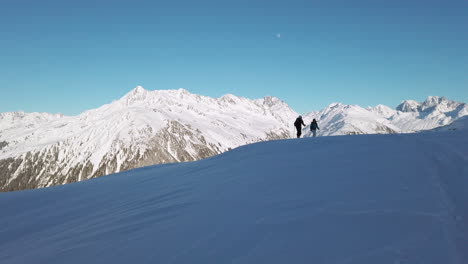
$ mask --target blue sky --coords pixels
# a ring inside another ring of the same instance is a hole
[[[255,1],[193,1],[87,1],[44,1],[4,0],[0,9],[0,112],[23,110],[29,112],[57,112],[73,115],[119,98],[139,84],[148,90],[185,88],[193,93],[216,97],[229,93],[254,99],[269,95],[278,97],[300,113],[321,109],[333,101],[364,106],[384,104],[394,107],[405,99],[423,100],[430,95],[444,96],[457,101],[468,102],[468,1],[395,0],[341,1],[326,0],[322,1]]]

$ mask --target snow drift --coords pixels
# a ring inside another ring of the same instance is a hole
[[[391,263],[468,263],[468,147],[468,134],[466,130],[413,134],[345,136],[280,140],[247,145],[201,161],[152,166],[72,184],[41,189],[0,194],[0,258],[3,263],[203,263],[352,263],[360,264]]]

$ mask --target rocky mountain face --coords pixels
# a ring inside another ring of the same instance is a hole
[[[150,91],[137,87],[119,100],[76,116],[53,115],[42,113],[2,113],[0,119],[0,191],[10,191],[44,187],[74,182],[101,176],[138,167],[156,164],[189,161],[206,158],[247,143],[273,139],[289,138],[293,129],[291,120],[298,115],[284,103],[276,98],[270,97],[254,100],[228,95],[218,98],[212,98],[191,94],[183,89]]]
[[[252,100],[228,94],[217,99],[193,94],[183,89],[150,91],[138,86],[120,99],[101,107],[84,112],[76,117],[43,113],[26,113],[20,112],[0,113],[0,191],[10,191],[44,187],[74,182],[148,165],[199,160],[221,153],[238,146],[259,141],[295,137],[294,119],[299,115],[285,103],[274,97]],[[425,102],[405,101],[395,109],[382,105],[366,108],[355,105],[331,104],[323,110],[309,113],[303,116],[307,125],[313,118],[317,119],[320,127],[319,136],[388,133],[404,133],[430,129],[448,124],[468,114],[468,105],[448,100],[442,97],[429,97]],[[307,126],[304,130],[305,137],[311,135]]]

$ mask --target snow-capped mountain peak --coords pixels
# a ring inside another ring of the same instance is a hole
[[[332,109],[336,108],[334,109],[344,106],[344,104],[338,102],[334,102],[330,104],[325,108],[328,109],[326,108],[331,109]]]
[[[417,112],[420,105],[421,104],[413,100],[405,100],[398,106],[397,106],[396,110],[404,112]]]
[[[388,133],[393,133],[402,132],[399,128],[393,125],[383,116],[371,109],[366,109],[356,105],[348,105],[340,103],[332,103],[323,110],[316,112],[312,112],[305,115],[305,121],[308,122],[316,118],[320,128],[320,135],[338,135],[361,134]],[[306,135],[310,135],[310,131],[306,131]],[[377,109],[383,109],[383,105],[382,107],[377,107]]]
[[[148,91],[141,86],[139,85],[137,86],[128,93],[138,93]]]
[[[145,100],[149,92],[150,91],[146,90],[141,86],[137,86],[121,98],[119,101],[123,102],[127,105],[130,105],[138,101],[140,101]]]
[[[279,111],[280,113],[286,109],[289,109],[289,106],[283,101],[276,97],[270,96],[264,96],[266,97],[259,99],[253,101],[263,108],[267,109],[274,110],[274,112]]]
[[[405,101],[397,107],[398,112],[390,118],[393,123],[407,132],[431,129],[440,126],[446,125],[452,122],[457,118],[461,117],[468,114],[468,106],[464,103],[457,102],[449,100],[444,97],[430,96],[422,103],[411,100],[407,100]]]
[[[240,98],[232,94],[226,94],[217,99],[219,102],[226,103],[235,104],[239,102]]]
[[[452,110],[461,104],[454,101],[449,100],[444,97],[432,96],[428,96],[425,101],[421,103],[413,100],[406,100],[401,103],[396,109],[402,112],[425,112],[429,111],[438,110],[442,112],[447,112]]]
[[[75,116],[58,119],[48,118],[41,122],[35,122],[31,129],[27,129],[16,120],[5,122],[5,118],[0,119],[0,128],[12,128],[0,132],[0,168],[7,168],[0,180],[5,182],[0,189],[11,190],[42,187],[82,180],[145,165],[161,163],[197,160],[214,155],[244,144],[276,138],[289,138],[293,130],[290,120],[298,114],[284,104],[278,103],[269,107],[258,104],[258,100],[252,100],[231,95],[226,95],[218,99],[192,94],[184,89],[150,91],[138,86],[118,100]],[[24,164],[19,168],[14,164]],[[271,98],[266,100],[280,102]],[[12,116],[12,114],[3,114],[3,116]]]
[[[448,101],[445,97],[433,96],[428,96],[424,102],[423,101],[423,105],[428,106],[432,106],[443,103]]]
[[[374,107],[369,107],[368,110],[376,113],[388,119],[389,118],[394,115],[397,111],[396,110],[384,105],[378,104],[380,105],[378,105]]]
[[[265,96],[263,99],[263,103],[268,106],[271,107],[278,104],[283,104],[284,102],[277,98],[272,96]]]
[[[430,96],[421,104],[420,111],[420,112],[431,111],[437,111],[443,113],[449,112],[460,106],[460,103],[453,101],[449,100],[444,97]]]

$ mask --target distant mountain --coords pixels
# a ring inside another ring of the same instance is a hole
[[[295,131],[293,123],[298,114],[279,98],[269,97],[253,100],[229,94],[216,98],[192,94],[183,89],[149,91],[138,86],[120,99],[101,107],[84,112],[77,116],[66,116],[57,114],[13,112],[0,114],[0,191],[9,191],[43,187],[79,181],[147,165],[198,160],[215,155],[245,144],[261,141],[294,137]],[[320,130],[318,136],[364,134],[380,134],[413,132],[443,126],[468,114],[468,108],[466,104],[448,100],[442,97],[429,97],[425,102],[405,101],[395,109],[382,105],[366,108],[338,103],[334,103],[322,110],[303,115],[307,125],[314,118],[318,120]],[[307,126],[304,130],[304,136],[311,136]]]
[[[381,114],[379,112],[366,109],[356,105],[346,105],[339,103],[332,103],[323,110],[316,112],[312,112],[305,115],[305,120],[310,123],[315,118],[318,122],[320,131],[320,135],[324,136],[335,135],[372,134],[379,134],[398,133],[402,131],[399,128],[395,126]],[[305,127],[306,135],[310,135],[309,127]]]
[[[228,95],[216,99],[204,96],[191,94],[185,89],[148,91],[141,87],[137,87],[120,99],[96,109],[87,111],[77,116],[69,116],[33,113],[1,113],[0,121],[0,190],[9,191],[50,186],[78,181],[152,164],[187,161],[202,159],[248,143],[273,139],[290,138],[294,128],[291,121],[298,115],[279,99],[272,97],[254,100]]]
[[[397,112],[394,115],[390,117],[391,122],[406,132],[411,132],[423,130],[433,129],[433,128],[446,125],[463,116],[468,115],[468,105],[465,103],[456,102],[442,97],[431,96],[421,103],[413,101],[405,101],[396,108]]]
[[[411,100],[404,101],[395,109],[382,105],[366,108],[355,105],[345,105],[338,103],[334,103],[320,111],[311,112],[305,115],[305,120],[309,123],[313,118],[317,119],[320,129],[320,135],[335,135],[368,134],[405,133],[415,132],[423,130],[427,130],[446,125],[463,116],[468,115],[468,105],[464,103],[455,102],[442,97],[430,96],[422,103]],[[305,127],[306,135],[311,135],[307,127]]]

